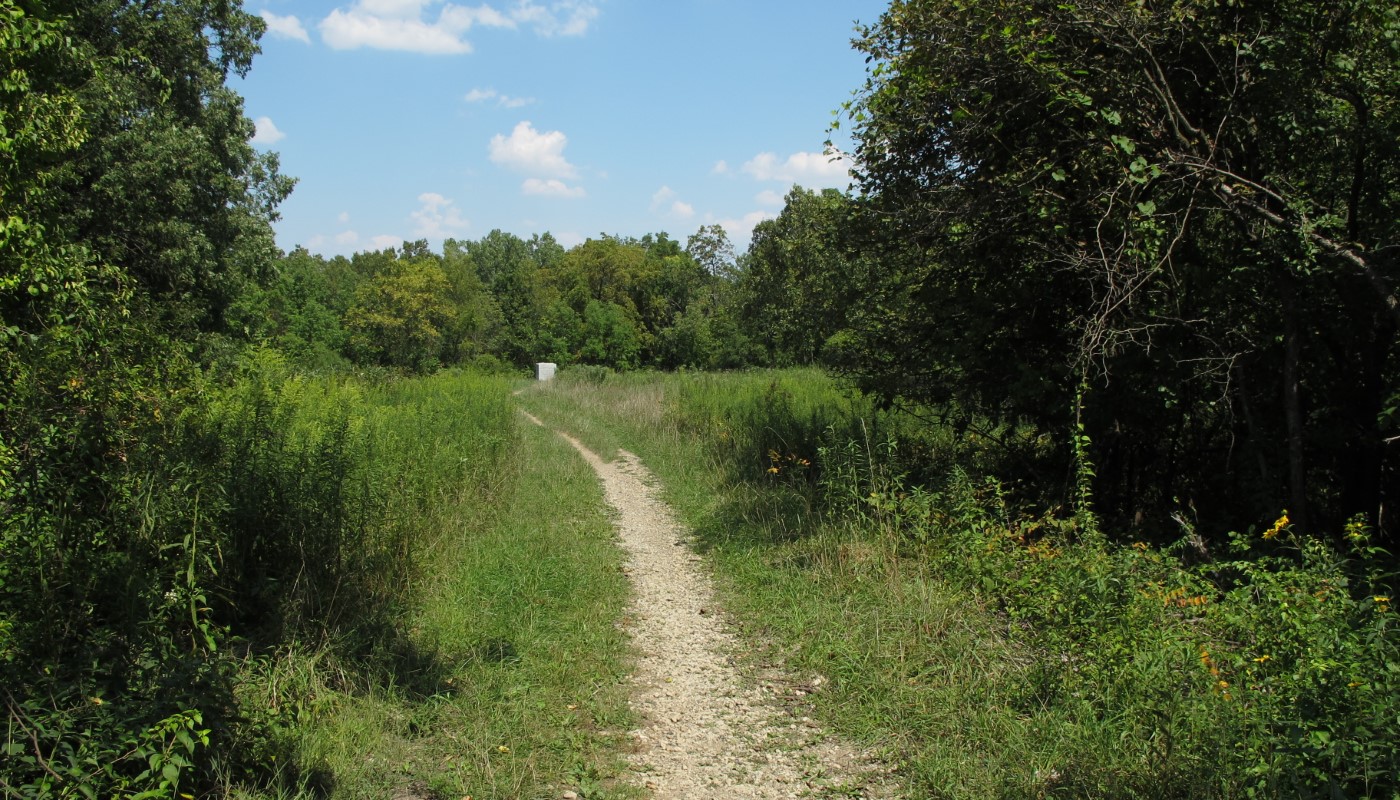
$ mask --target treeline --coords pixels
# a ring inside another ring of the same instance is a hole
[[[845,272],[853,263],[850,219],[855,207],[851,198],[834,190],[813,191],[794,186],[779,217],[758,224],[748,251],[738,255],[723,226],[703,225],[682,244],[661,231],[638,238],[604,235],[566,250],[549,232],[524,238],[496,229],[477,241],[446,239],[438,253],[426,240],[406,241],[399,247],[328,258],[299,247],[272,262],[269,280],[245,285],[226,310],[228,333],[238,341],[272,345],[306,368],[332,371],[372,367],[421,374],[449,366],[518,372],[539,361],[614,369],[708,370],[832,363],[827,340],[840,331],[851,298]]]
[[[497,230],[476,241],[446,240],[439,254],[424,241],[406,242],[399,248],[327,258],[298,249],[277,261],[275,279],[242,294],[229,309],[231,327],[249,340],[272,343],[309,368],[381,367],[421,374],[447,365],[510,370],[540,361],[595,365],[616,369],[732,368],[756,363],[760,355],[738,321],[734,300],[738,291],[734,251],[721,227],[708,225],[689,238],[685,247],[662,232],[635,239],[605,236],[566,250],[548,233],[525,239]]]

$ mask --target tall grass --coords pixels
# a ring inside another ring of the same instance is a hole
[[[61,448],[24,453],[42,493],[5,486],[0,577],[0,701],[6,714],[0,786],[6,796],[244,796],[248,797],[529,796],[598,783],[608,775],[627,712],[618,688],[625,654],[616,622],[625,590],[605,511],[590,475],[541,433],[521,430],[507,378],[451,373],[418,379],[301,375],[273,351],[256,351],[226,381],[190,374],[181,395],[121,394],[83,459],[67,487],[57,480]],[[564,515],[541,521],[542,508]]]
[[[231,533],[220,545],[217,567],[209,582],[219,616],[238,632],[262,641],[353,639],[338,645],[370,647],[417,598],[413,585],[422,573],[421,559],[463,507],[490,506],[513,435],[513,412],[503,380],[469,376],[443,376],[375,385],[340,377],[308,377],[290,373],[275,354],[265,351],[233,386],[222,393],[191,422],[201,459],[212,464],[209,479],[222,490],[217,499],[220,528]]]
[[[620,616],[626,589],[606,512],[587,469],[542,432],[523,429],[504,378],[452,373],[375,383],[284,374],[276,361],[256,366],[210,409],[208,432],[229,448],[216,461],[228,467],[226,514],[259,537],[220,573],[231,596],[272,598],[256,607],[229,610],[250,643],[277,644],[248,650],[236,681],[243,707],[260,709],[234,738],[265,767],[261,774],[226,773],[225,791],[262,796],[272,786],[284,794],[347,797],[552,797],[564,785],[596,785],[615,770],[616,737],[628,726],[622,679],[626,643],[614,624]]]
[[[834,727],[886,749],[920,797],[1224,797],[1391,796],[1397,791],[1400,654],[1382,563],[1359,520],[1348,530],[1349,552],[1292,534],[1286,520],[1238,535],[1230,552],[1203,553],[1193,536],[1168,549],[1095,535],[1063,512],[1029,506],[987,472],[1000,459],[1034,457],[1037,433],[934,426],[876,411],[814,373],[625,377],[573,384],[565,371],[558,385],[527,393],[525,402],[556,425],[579,419],[586,434],[637,451],[657,471],[710,552],[731,608],[756,639],[781,652],[792,668],[830,678],[816,700]]]
[[[280,745],[301,767],[282,771],[283,784],[291,794],[363,798],[404,797],[553,798],[569,787],[586,797],[623,796],[625,792],[607,789],[618,770],[622,735],[631,725],[625,690],[626,639],[616,626],[626,597],[626,585],[610,522],[590,472],[560,440],[531,426],[517,431],[513,419],[511,457],[496,476],[490,506],[458,507],[433,547],[420,560],[424,572],[416,607],[402,616],[404,668],[369,678],[343,675],[343,663],[323,651],[286,653],[257,665],[243,691],[256,702],[288,702]]]

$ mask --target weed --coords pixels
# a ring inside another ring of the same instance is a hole
[[[1370,546],[1364,519],[1348,526],[1349,553],[1292,534],[1284,518],[1260,535],[1240,535],[1227,556],[1205,561],[1187,539],[1172,547],[1116,542],[1094,530],[1091,515],[1041,510],[990,475],[999,458],[1033,463],[1045,440],[1034,432],[924,423],[957,414],[904,417],[870,408],[813,372],[621,377],[600,387],[564,382],[523,396],[539,416],[610,447],[625,446],[644,457],[707,548],[725,599],[760,652],[829,679],[814,699],[831,726],[890,754],[918,797],[1150,797],[1391,796],[1400,767],[1395,729],[1400,661],[1384,554]]]

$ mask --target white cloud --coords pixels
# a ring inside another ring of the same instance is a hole
[[[461,213],[452,200],[440,194],[431,192],[418,195],[420,208],[409,214],[416,224],[415,236],[426,238],[440,238],[466,229],[470,223]]]
[[[337,217],[337,221],[342,224],[347,224],[350,219],[350,215],[348,211],[341,211]]]
[[[692,205],[677,199],[677,193],[668,186],[663,185],[659,190],[652,195],[650,207],[653,212],[658,212],[664,207],[670,215],[682,220],[688,219],[694,215],[694,209]]]
[[[552,3],[547,7],[536,4],[530,0],[521,0],[510,15],[517,22],[531,25],[539,35],[548,37],[557,36],[579,36],[585,34],[591,24],[599,15],[599,9],[593,3],[580,0],[561,0]]]
[[[745,250],[752,238],[752,233],[757,224],[765,220],[777,218],[773,213],[759,210],[750,212],[739,218],[718,218],[711,214],[705,215],[705,224],[718,224],[724,228],[731,241]]]
[[[252,143],[262,145],[271,145],[285,138],[285,133],[279,130],[268,116],[262,116],[255,120],[256,133],[252,139]]]
[[[535,177],[574,178],[578,171],[562,156],[568,138],[561,131],[537,132],[529,121],[523,121],[517,124],[509,137],[498,134],[490,142],[490,157],[493,162]]]
[[[334,49],[354,49],[362,47],[387,50],[398,50],[428,54],[460,54],[472,52],[471,44],[463,37],[473,26],[500,27],[514,27],[514,23],[506,16],[486,5],[470,8],[449,3],[443,6],[435,21],[430,22],[423,18],[426,7],[438,4],[433,0],[357,0],[346,10],[336,8],[318,24],[323,40]]]
[[[310,44],[309,34],[299,19],[293,15],[282,16],[263,9],[259,14],[265,22],[269,32],[277,36],[298,40],[305,43]]]
[[[498,107],[514,109],[529,105],[535,102],[535,98],[527,98],[515,97],[502,94],[491,88],[484,89],[474,88],[464,96],[464,101],[471,103],[478,103],[495,100]]]
[[[334,49],[356,49],[362,47],[386,50],[398,50],[430,54],[462,54],[472,52],[471,44],[460,37],[464,31],[446,29],[426,23],[419,19],[399,19],[366,15],[353,8],[349,13],[336,8],[319,25],[323,40]]]
[[[363,47],[433,54],[464,54],[472,51],[472,46],[464,37],[474,27],[515,28],[527,25],[542,37],[583,35],[599,14],[597,6],[582,0],[558,0],[547,5],[539,5],[530,0],[519,0],[515,7],[504,12],[485,4],[473,7],[437,0],[355,0],[348,9],[335,8],[319,24],[323,40],[334,49],[352,49]],[[431,20],[425,12],[439,4],[436,20]]]
[[[464,7],[448,3],[444,8],[440,16],[439,23],[452,27],[459,27],[465,30],[475,25],[480,25],[488,27],[514,28],[515,24],[512,19],[491,7],[484,4],[475,8]]]
[[[382,250],[390,248],[398,248],[404,241],[399,237],[391,235],[382,234],[372,237],[367,243],[367,249],[372,250]]]
[[[780,162],[777,156],[770,152],[760,153],[743,165],[741,170],[759,180],[770,180],[797,183],[809,188],[845,188],[850,183],[849,162],[839,151],[829,150],[823,153],[798,152],[788,156],[786,160]]]
[[[322,234],[315,234],[309,238],[305,244],[308,250],[319,250],[327,241],[326,237]]]
[[[567,198],[580,198],[586,196],[586,190],[580,186],[572,187],[557,179],[542,179],[533,177],[525,180],[522,185],[522,192],[527,195],[532,195]]]
[[[767,189],[762,191],[755,196],[755,201],[762,205],[780,207],[784,205],[785,199],[783,195],[771,189]]]
[[[726,160],[718,160],[711,169],[712,174],[716,174],[721,175],[730,173],[730,167]]]
[[[334,239],[337,244],[344,246],[352,245],[358,242],[359,236],[357,232],[352,230],[347,230],[336,235]]]
[[[567,249],[572,248],[585,242],[587,238],[576,232],[568,231],[553,234],[555,239],[559,244]]]
[[[655,211],[667,202],[674,198],[677,194],[668,186],[664,185],[653,194],[651,201],[651,209]]]

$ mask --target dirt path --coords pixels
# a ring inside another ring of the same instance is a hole
[[[652,476],[635,455],[621,450],[619,460],[609,464],[571,437],[561,432],[600,476],[608,503],[617,511],[620,543],[629,556],[627,570],[635,590],[625,623],[638,652],[632,703],[643,725],[632,733],[638,747],[631,763],[637,781],[661,800],[725,798],[890,797],[882,771],[869,759],[824,735],[803,713],[800,702],[778,703],[816,689],[775,675],[757,679],[741,676],[730,656],[738,643],[716,611],[713,587],[685,538],[688,534],[657,494]]]

